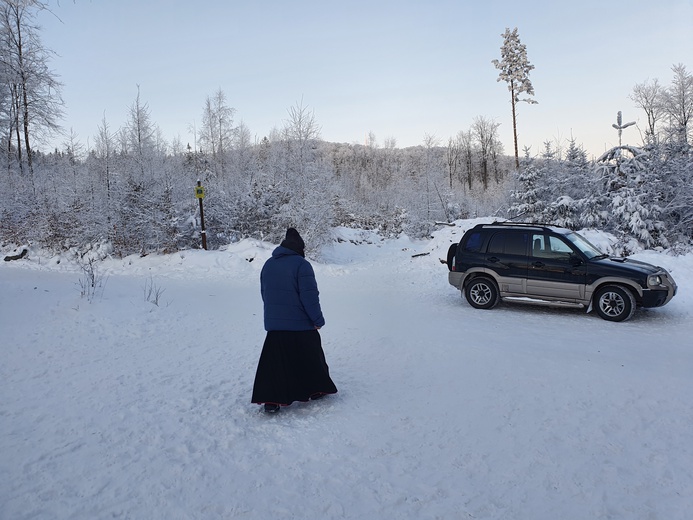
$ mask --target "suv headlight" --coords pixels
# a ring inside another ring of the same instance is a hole
[[[658,286],[662,285],[662,280],[661,275],[650,275],[648,278],[648,286]]]

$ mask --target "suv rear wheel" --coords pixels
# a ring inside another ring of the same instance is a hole
[[[480,277],[472,279],[466,286],[464,290],[466,299],[471,306],[478,309],[490,309],[496,306],[499,300],[499,291],[494,281],[486,277]]]
[[[632,317],[636,307],[635,299],[631,291],[623,287],[614,285],[608,285],[599,289],[595,295],[595,303],[597,314],[602,318],[609,321],[619,322],[627,320]]]

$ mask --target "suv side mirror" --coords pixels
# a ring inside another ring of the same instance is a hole
[[[569,257],[569,261],[572,266],[576,267],[581,265],[584,263],[582,259],[579,255],[575,253],[571,253]]]

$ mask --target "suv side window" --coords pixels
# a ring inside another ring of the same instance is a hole
[[[491,238],[488,249],[488,253],[515,255],[527,255],[527,243],[528,235],[526,232],[518,231],[502,231],[497,233]]]
[[[557,236],[534,233],[531,238],[532,242],[532,256],[542,258],[567,259],[573,251],[570,246]]]
[[[552,252],[560,255],[561,256],[569,256],[573,251],[570,246],[566,243],[560,238],[555,236],[549,236],[549,241]]]

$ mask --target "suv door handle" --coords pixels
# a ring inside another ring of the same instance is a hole
[[[488,258],[488,261],[494,263],[498,263],[499,261],[500,260],[496,257],[492,257]]]
[[[539,268],[543,267],[546,265],[542,262],[540,261],[536,261],[532,263],[533,266]]]

